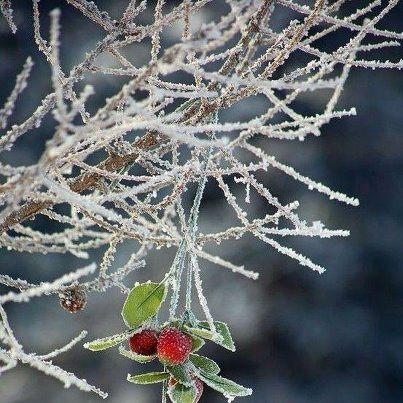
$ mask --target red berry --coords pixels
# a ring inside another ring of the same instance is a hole
[[[157,348],[158,337],[156,332],[148,329],[149,330],[144,330],[131,336],[129,340],[130,349],[134,352],[141,355],[147,355],[147,356],[156,354]]]
[[[193,375],[191,377],[194,382],[194,385],[196,389],[196,396],[194,401],[193,402],[193,403],[197,403],[200,399],[203,393],[204,387],[204,385],[202,381]],[[177,384],[177,381],[172,377],[171,376],[168,383],[169,387],[172,387]]]
[[[158,340],[157,351],[158,357],[160,361],[164,364],[169,365],[176,365],[184,363],[188,358],[192,348],[192,339],[186,334],[182,332],[175,328],[165,328],[161,333]]]

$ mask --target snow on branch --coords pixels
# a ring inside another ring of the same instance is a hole
[[[15,105],[16,101],[18,97],[23,91],[26,88],[28,79],[33,66],[32,58],[28,57],[25,63],[21,72],[16,79],[15,85],[3,108],[0,111],[0,127],[4,129],[7,124],[8,117],[12,115]]]
[[[15,85],[0,111],[0,154],[15,152],[20,139],[31,135],[31,141],[43,141],[43,153],[34,164],[25,167],[16,157],[11,164],[0,163],[0,247],[17,252],[68,254],[84,260],[95,250],[105,249],[102,260],[40,284],[0,273],[0,282],[7,290],[0,298],[0,373],[23,363],[58,379],[67,387],[73,385],[106,398],[105,393],[52,363],[52,359],[74,347],[86,335],[84,331],[62,347],[45,354],[26,353],[14,334],[3,306],[12,303],[25,303],[37,297],[58,297],[62,306],[69,311],[83,309],[88,294],[118,287],[124,294],[129,291],[128,277],[147,264],[149,251],[173,247],[177,250],[176,258],[161,276],[172,292],[170,313],[173,318],[181,306],[181,277],[187,277],[185,310],[191,312],[193,287],[211,331],[216,335],[215,321],[203,288],[203,260],[251,279],[258,279],[258,273],[247,268],[247,262],[232,262],[206,251],[208,244],[216,244],[250,235],[270,246],[276,251],[321,274],[325,268],[285,245],[287,238],[297,236],[324,238],[349,236],[349,229],[328,229],[318,220],[309,223],[303,218],[297,201],[290,203],[271,190],[268,169],[276,169],[287,180],[294,180],[330,199],[353,206],[359,206],[358,199],[318,182],[271,155],[269,141],[303,141],[310,136],[319,136],[334,119],[350,119],[358,114],[353,105],[340,109],[338,103],[351,70],[365,68],[402,69],[403,60],[379,60],[372,57],[372,53],[401,45],[403,34],[378,27],[399,2],[375,0],[349,13],[356,3],[352,0],[329,1],[265,0],[250,1],[226,0],[219,19],[208,20],[208,8],[215,4],[212,0],[185,1],[167,6],[167,2],[127,1],[122,14],[114,19],[90,0],[66,0],[67,7],[72,7],[102,29],[104,37],[84,54],[77,54],[78,63],[68,71],[63,65],[63,12],[56,8],[47,17],[50,29],[48,41],[41,37],[41,1],[32,0],[33,37],[42,57],[48,62],[51,88],[24,122],[7,126],[26,86],[34,63],[29,56],[15,80]],[[199,210],[204,208],[203,191],[207,183],[218,192],[237,220],[221,220],[226,226],[205,234],[198,230]],[[88,106],[100,80],[117,77],[124,83],[95,110]],[[261,101],[264,108],[246,120],[239,121],[223,111],[243,107],[252,99]],[[295,105],[305,101],[305,94],[320,92],[320,110],[315,114],[304,113]],[[129,241],[137,243],[126,264],[116,270],[113,266],[120,247]],[[16,31],[10,0],[0,2],[1,12],[12,31]],[[147,57],[142,65],[126,51],[134,44],[140,44]],[[57,229],[50,233],[33,226],[31,219],[39,215]],[[323,45],[334,32],[340,33],[337,49],[331,51]],[[258,197],[271,213],[259,217],[252,205]],[[35,129],[44,126],[55,125],[46,141]],[[273,12],[283,13],[284,28],[278,29],[273,19]],[[167,28],[179,27],[179,34],[166,40]],[[204,22],[196,27],[192,22],[196,16]],[[246,196],[243,203],[237,191],[240,187]],[[192,209],[183,201],[194,197]]]
[[[9,27],[13,33],[16,33],[17,29],[17,27],[14,22],[13,15],[13,10],[11,6],[11,1],[9,0],[1,0],[0,3],[0,10],[7,23]]]

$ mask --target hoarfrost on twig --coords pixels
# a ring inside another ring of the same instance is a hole
[[[106,398],[106,393],[53,364],[50,360],[71,348],[86,336],[84,331],[64,346],[43,355],[26,353],[14,334],[3,305],[24,302],[43,296],[59,296],[67,287],[78,286],[89,292],[105,292],[111,287],[117,287],[124,293],[129,292],[128,275],[145,266],[148,253],[153,249],[175,247],[178,253],[162,278],[171,288],[170,318],[176,317],[181,302],[178,294],[185,288],[184,310],[191,314],[193,286],[211,330],[216,331],[214,321],[203,287],[201,261],[205,260],[251,279],[257,279],[259,273],[205,250],[206,246],[240,238],[249,234],[281,253],[321,274],[325,268],[278,241],[294,236],[327,238],[348,236],[348,230],[328,229],[320,221],[306,222],[300,214],[298,201],[289,203],[276,196],[260,178],[270,168],[332,199],[355,207],[360,203],[357,199],[316,181],[279,160],[268,151],[267,141],[303,141],[309,136],[319,136],[331,120],[356,116],[356,108],[336,109],[351,70],[361,68],[402,69],[403,60],[375,60],[370,52],[401,45],[403,34],[379,28],[378,23],[397,5],[398,0],[383,2],[375,0],[346,15],[347,5],[355,6],[352,0],[331,2],[316,0],[307,5],[291,0],[270,0],[250,1],[228,0],[220,19],[193,26],[193,17],[204,18],[204,11],[215,3],[210,0],[184,1],[176,6],[160,0],[153,7],[145,1],[129,1],[121,16],[115,20],[90,0],[65,0],[101,29],[105,36],[69,71],[63,71],[60,43],[63,39],[63,15],[56,9],[50,13],[50,32],[48,41],[41,37],[41,1],[33,0],[33,36],[39,50],[50,66],[49,73],[53,87],[26,120],[8,127],[10,118],[27,83],[33,64],[29,56],[15,81],[15,85],[0,111],[0,129],[8,129],[0,134],[0,152],[13,152],[19,139],[25,136],[41,136],[32,132],[53,114],[55,126],[40,158],[30,166],[0,163],[0,245],[10,250],[34,253],[68,253],[85,260],[92,249],[106,248],[98,269],[92,264],[50,281],[37,284],[0,273],[0,284],[12,289],[0,296],[0,373],[12,369],[19,363],[24,363],[60,380],[68,388],[71,384]],[[198,223],[203,191],[207,182],[222,191],[224,201],[236,216],[237,222],[210,233],[200,233]],[[85,108],[96,89],[86,82],[91,75],[118,76],[126,82],[91,115]],[[246,121],[227,120],[221,111],[236,106],[242,108],[246,101],[255,97],[264,100],[265,110]],[[324,95],[320,111],[313,115],[301,113],[295,105],[305,94],[319,91]],[[132,239],[137,243],[126,264],[116,270],[112,267],[120,245]],[[149,60],[139,67],[125,50],[137,42],[149,51]],[[29,219],[38,215],[58,226],[58,231],[50,234],[33,227]],[[1,0],[0,10],[12,32],[16,31],[10,0]],[[343,30],[344,42],[331,52],[322,45],[327,37]],[[166,47],[165,32],[176,24],[182,27],[174,43]],[[257,217],[253,207],[255,198],[262,199],[271,213]],[[271,17],[276,10],[284,14],[284,29],[276,30]],[[195,183],[197,188],[190,212],[184,201]],[[113,64],[99,63],[106,54],[112,57]],[[107,155],[103,161],[93,164],[99,155]],[[56,207],[63,204],[69,207],[61,213]],[[150,17],[147,24],[141,18],[145,12]],[[76,92],[76,83],[83,84],[81,93]],[[242,187],[242,201],[235,187]]]

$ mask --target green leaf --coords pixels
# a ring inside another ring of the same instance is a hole
[[[132,375],[128,374],[127,379],[130,382],[137,384],[150,384],[159,383],[169,379],[170,375],[169,373],[163,372],[153,372],[144,374],[136,375]]]
[[[190,327],[185,326],[185,328],[187,331],[193,335],[204,338],[210,340],[212,340],[214,337],[214,333],[209,330],[203,329],[202,328]]]
[[[185,332],[191,337],[192,341],[192,352],[198,351],[200,348],[204,346],[205,342],[203,339],[188,332]]]
[[[183,365],[177,365],[175,366],[168,366],[167,369],[168,371],[176,381],[184,385],[189,387],[193,385],[193,383],[188,372]]]
[[[213,321],[216,328],[217,333],[221,336],[222,340],[223,341],[216,340],[212,340],[215,342],[225,348],[229,350],[234,352],[236,349],[231,335],[227,324],[222,322],[217,321]],[[209,330],[210,328],[207,322],[199,322],[197,327],[204,329]]]
[[[195,387],[192,386],[190,387],[185,386],[179,383],[176,384],[168,388],[168,394],[172,402],[173,403],[192,403],[195,401],[197,393]]]
[[[165,297],[166,289],[165,284],[160,284],[148,282],[135,286],[130,292],[125,302],[121,313],[125,323],[128,327],[133,328],[138,327],[148,319],[157,313]]]
[[[235,346],[233,341],[228,327],[225,323],[216,321],[214,322],[216,329],[217,333],[213,333],[210,328],[207,322],[199,322],[197,327],[185,327],[187,331],[196,336],[202,337],[212,341],[231,351],[235,351]]]
[[[247,396],[252,394],[252,389],[244,387],[230,380],[217,375],[211,374],[207,374],[204,372],[202,372],[197,376],[205,383],[212,388],[228,397],[243,396]]]
[[[206,357],[198,355],[199,354],[191,354],[189,358],[189,359],[193,364],[196,367],[208,374],[217,374],[220,372],[220,368],[215,361],[212,360]]]
[[[130,333],[126,332],[124,333],[118,334],[111,336],[94,340],[90,342],[88,342],[84,344],[84,348],[88,349],[92,351],[99,351],[107,349],[116,345],[122,342],[128,338]]]
[[[151,361],[155,359],[156,357],[156,355],[149,355],[151,356],[142,355],[135,353],[131,351],[127,350],[121,346],[119,348],[119,353],[124,356],[130,359],[140,363],[146,363]]]

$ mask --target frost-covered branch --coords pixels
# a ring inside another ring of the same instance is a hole
[[[338,102],[352,70],[364,68],[402,69],[402,60],[378,60],[370,56],[374,51],[400,46],[403,34],[379,28],[379,24],[397,4],[398,0],[383,2],[376,0],[346,15],[354,4],[353,0],[304,2],[295,0],[228,0],[219,21],[207,21],[205,11],[214,5],[212,0],[183,1],[167,7],[168,2],[158,0],[153,8],[147,1],[128,1],[120,17],[115,19],[90,0],[65,0],[68,4],[102,29],[104,37],[67,72],[62,64],[63,14],[57,8],[47,16],[41,16],[41,1],[32,0],[33,37],[42,56],[48,63],[52,89],[25,121],[8,126],[33,67],[32,59],[28,58],[0,112],[0,153],[15,152],[20,139],[30,135],[43,142],[43,153],[33,165],[24,166],[16,159],[10,164],[0,163],[0,246],[17,252],[70,254],[80,259],[88,259],[92,250],[105,249],[100,265],[93,264],[46,282],[36,284],[0,273],[0,284],[12,289],[0,296],[1,317],[0,329],[2,373],[23,362],[70,385],[105,396],[103,392],[53,364],[50,359],[70,349],[84,337],[82,333],[62,347],[44,355],[25,352],[12,331],[3,304],[27,302],[36,297],[58,297],[63,308],[75,312],[84,308],[88,294],[117,287],[125,294],[130,290],[129,276],[146,265],[149,252],[154,249],[174,247],[177,251],[174,261],[168,265],[160,283],[170,289],[170,320],[174,320],[183,308],[183,315],[191,319],[194,296],[198,299],[213,338],[219,340],[215,321],[203,288],[203,261],[256,280],[259,274],[245,267],[246,262],[233,262],[207,251],[207,246],[250,235],[299,263],[321,273],[325,268],[284,244],[287,238],[297,236],[324,238],[349,236],[348,230],[328,229],[319,221],[307,222],[299,210],[299,202],[286,202],[270,189],[268,170],[273,168],[283,174],[285,180],[294,180],[332,200],[353,206],[359,206],[358,199],[311,178],[271,154],[268,141],[303,141],[311,136],[318,137],[334,119],[349,119],[358,114],[353,105],[340,110]],[[199,232],[199,210],[203,208],[203,191],[207,183],[219,192],[237,220],[223,220],[209,233]],[[95,109],[89,107],[98,88],[87,83],[95,77],[118,77],[125,81],[119,90]],[[266,110],[256,113],[246,121],[229,120],[222,111],[232,107],[242,108],[252,98],[262,99]],[[320,92],[323,101],[317,114],[304,113],[297,106],[307,94]],[[120,247],[130,240],[137,243],[126,264],[117,269],[112,268]],[[133,44],[140,44],[150,57],[140,66],[125,51]],[[0,9],[12,31],[16,30],[10,1],[2,0]],[[58,229],[50,234],[33,226],[31,220],[39,215]],[[34,130],[50,120],[54,125],[46,141]],[[181,26],[173,44],[165,46],[166,28]],[[341,33],[337,49],[330,51],[323,45],[333,33]],[[253,205],[255,198],[262,200],[270,213],[258,217]],[[44,17],[50,21],[48,41],[41,36],[41,21]],[[283,14],[283,28],[278,30],[272,20],[274,12]],[[196,27],[192,25],[192,17],[197,15],[204,23]],[[191,209],[184,201],[190,195],[193,200]],[[182,306],[180,295],[182,291],[186,293]],[[239,187],[247,197],[240,198]]]

